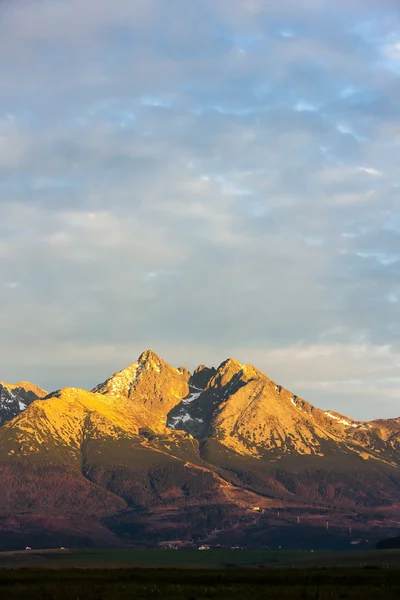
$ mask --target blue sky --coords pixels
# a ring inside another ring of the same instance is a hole
[[[0,315],[0,380],[29,379],[49,389],[67,385],[90,387],[136,359],[149,346],[173,364],[217,364],[229,356],[254,364],[290,390],[323,408],[336,409],[357,418],[400,415],[400,102],[400,10],[395,0],[311,0],[272,2],[263,0],[45,0],[37,2],[4,1],[0,8]]]

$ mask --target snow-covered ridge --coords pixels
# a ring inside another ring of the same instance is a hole
[[[325,411],[325,415],[326,415],[335,420],[339,423],[350,427],[357,428],[364,427],[363,424],[354,422],[335,415],[329,411]]]

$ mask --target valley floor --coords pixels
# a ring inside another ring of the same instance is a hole
[[[260,550],[186,550],[108,549],[93,549],[59,550],[58,549],[0,552],[0,573],[10,569],[29,569],[33,568],[62,570],[67,569],[168,569],[180,570],[261,569],[339,569],[343,568],[380,569],[398,569],[400,574],[400,550],[383,550],[321,551],[315,552]]]

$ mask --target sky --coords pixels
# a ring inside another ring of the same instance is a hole
[[[193,368],[202,363],[216,366],[229,356],[254,365],[279,383],[321,408],[333,409],[358,419],[400,416],[400,8],[397,0],[206,0],[2,0],[0,14],[0,378],[11,383],[27,379],[49,390],[67,386],[90,388],[133,361],[149,347],[171,364]]]

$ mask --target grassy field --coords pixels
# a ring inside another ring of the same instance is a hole
[[[220,550],[201,551],[195,550],[37,550],[0,553],[0,597],[9,600],[109,600],[144,600],[161,598],[167,600],[230,600],[293,599],[328,600],[343,598],[360,600],[400,598],[400,550],[336,552],[307,552]]]
[[[24,567],[67,569],[75,568],[90,569],[194,569],[223,569],[320,568],[367,568],[367,567],[400,569],[400,550],[382,550],[309,552],[256,550],[210,550],[206,551],[190,550],[138,550],[134,549],[114,550],[38,550],[7,552],[0,552],[0,570]]]
[[[400,569],[350,569],[335,569],[223,570],[186,570],[162,569],[158,570],[140,569],[109,570],[105,569],[90,570],[4,569],[0,571],[0,593],[2,598],[9,600],[98,600],[144,600],[161,598],[165,600],[228,600],[294,599],[327,600],[348,598],[354,600],[396,599],[400,597]]]

